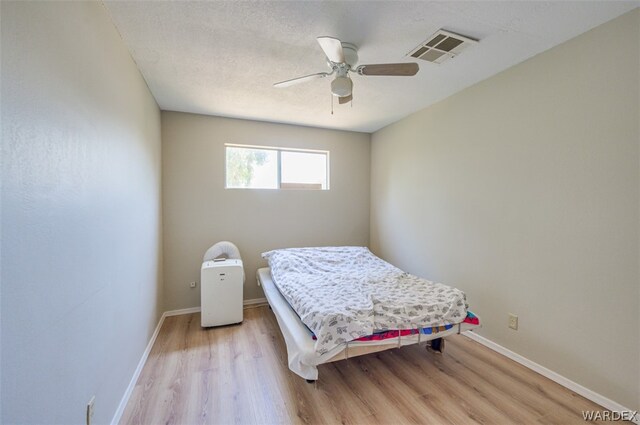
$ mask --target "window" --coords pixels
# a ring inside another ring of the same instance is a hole
[[[226,188],[231,189],[240,188],[263,189],[288,189],[327,190],[329,186],[328,172],[329,162],[329,152],[325,151],[303,150],[226,144]]]

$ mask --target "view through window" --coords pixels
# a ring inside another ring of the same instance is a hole
[[[329,152],[325,151],[299,150],[283,148],[271,148],[236,145],[226,145],[226,188],[275,189],[327,190],[329,185],[328,170]]]

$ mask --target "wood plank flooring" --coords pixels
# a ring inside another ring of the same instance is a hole
[[[121,424],[488,424],[584,424],[581,410],[603,410],[599,406],[547,379],[463,336],[457,335],[448,338],[444,355],[428,352],[423,345],[414,345],[319,366],[319,382],[311,385],[288,370],[286,348],[274,316],[266,306],[245,309],[244,324],[217,328],[201,329],[199,313],[167,318],[138,381],[121,420]]]

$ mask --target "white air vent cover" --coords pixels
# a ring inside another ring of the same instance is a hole
[[[463,36],[443,30],[439,30],[426,40],[410,52],[407,56],[435,63],[441,63],[456,56],[469,45],[477,43],[477,41],[468,37]]]

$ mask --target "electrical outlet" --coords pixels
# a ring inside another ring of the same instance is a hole
[[[518,328],[518,316],[511,313],[509,313],[509,320],[508,325],[510,329],[517,330]]]
[[[94,412],[95,396],[96,395],[92,396],[87,405],[86,414],[86,423],[87,425],[91,425],[92,419]]]
[[[197,284],[197,282],[193,281],[194,282],[190,282],[190,288],[196,288]]]

